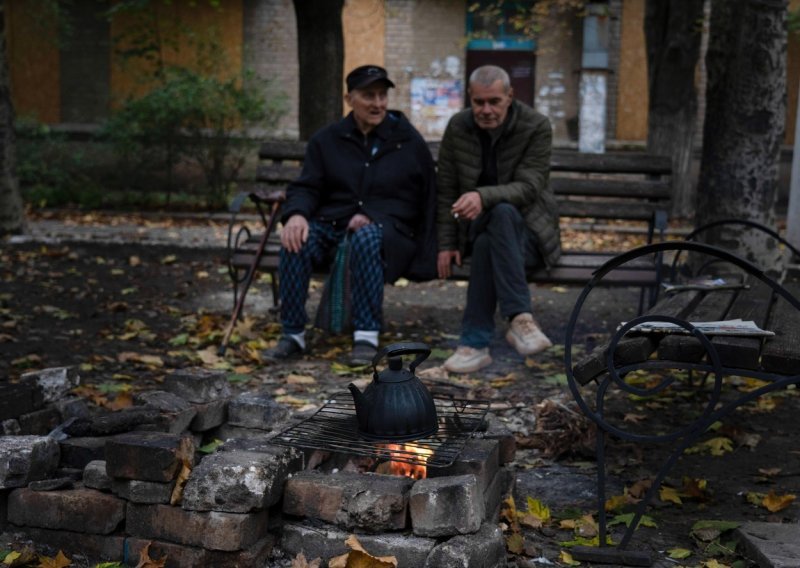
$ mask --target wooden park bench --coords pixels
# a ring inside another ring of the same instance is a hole
[[[648,244],[661,237],[666,230],[671,191],[671,162],[669,158],[641,153],[625,152],[602,154],[582,154],[572,151],[554,151],[551,160],[551,184],[557,197],[560,217],[573,219],[618,220],[638,223],[646,227]],[[257,170],[258,189],[238,195],[231,204],[231,219],[228,232],[228,266],[234,290],[234,313],[232,323],[238,318],[247,288],[256,269],[270,274],[274,307],[278,305],[279,291],[278,267],[280,244],[274,230],[287,184],[299,177],[305,152],[305,143],[297,141],[272,141],[263,143],[259,151],[260,164]],[[528,274],[528,281],[537,283],[585,284],[591,277],[594,271],[622,251],[583,252],[566,249],[556,266],[548,270],[542,268]],[[661,279],[661,265],[658,258],[640,258],[607,277],[603,285],[640,287],[639,309],[645,304],[647,291],[652,297]],[[255,228],[243,220],[242,209],[246,202],[252,204],[258,217]],[[454,269],[453,279],[469,279],[469,264]],[[435,158],[438,153],[438,143],[431,143],[431,150]]]
[[[635,528],[679,457],[708,431],[709,427],[743,405],[766,394],[800,382],[800,281],[782,283],[783,275],[770,275],[736,255],[709,245],[687,240],[658,243],[637,248],[610,261],[595,274],[576,302],[567,328],[565,364],[570,390],[581,410],[597,424],[597,488],[600,548],[578,548],[573,555],[577,560],[641,566],[651,566],[649,554],[627,549]],[[644,314],[621,324],[609,341],[573,362],[573,347],[580,343],[575,331],[581,328],[581,316],[594,317],[583,313],[591,301],[591,293],[613,269],[637,258],[654,254],[673,255],[672,289]],[[634,443],[668,443],[669,453],[643,499],[637,504],[633,518],[617,547],[606,547],[606,436]],[[687,386],[700,396],[696,415],[686,422],[671,413],[675,429],[668,432],[649,430],[645,403]],[[694,324],[737,319],[754,322],[760,329],[774,332],[774,336],[714,335],[701,332]],[[730,385],[732,376],[763,380],[750,391],[740,392]],[[666,323],[678,326],[686,333],[637,331],[640,324],[662,325]],[[762,228],[796,256],[800,253],[771,230]],[[619,405],[635,397],[636,411],[620,410]],[[637,421],[627,422],[620,418],[626,412],[637,413]],[[741,221],[722,221],[755,228],[755,224]],[[700,273],[688,270],[698,266]]]

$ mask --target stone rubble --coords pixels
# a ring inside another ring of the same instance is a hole
[[[81,380],[69,367],[30,373],[24,388],[16,394],[31,404],[21,405],[22,415],[2,415],[2,432],[15,431],[24,423],[38,435],[0,435],[0,531],[103,561],[124,561],[134,565],[146,545],[152,558],[169,557],[168,566],[262,568],[278,544],[285,555],[327,560],[348,550],[343,541],[352,533],[372,555],[397,557],[401,566],[505,566],[505,551],[497,525],[502,498],[510,492],[514,479],[505,460],[514,456],[513,436],[499,428],[485,433],[484,439],[471,440],[454,464],[445,469],[429,468],[429,478],[417,481],[399,476],[342,471],[331,473],[303,470],[317,453],[275,444],[270,440],[291,421],[291,411],[261,393],[232,394],[225,372],[188,368],[166,376],[162,390],[136,394],[133,408],[91,417],[85,402],[68,394]],[[204,456],[197,448],[216,440],[221,443],[216,452]],[[457,539],[465,540],[471,552],[465,558]]]

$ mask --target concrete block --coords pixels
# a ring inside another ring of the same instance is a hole
[[[84,469],[91,461],[105,460],[105,448],[107,441],[114,439],[110,437],[77,437],[73,438],[67,438],[59,442],[61,456],[60,463],[61,467],[70,467]]]
[[[267,535],[268,515],[266,511],[244,514],[217,512],[205,512],[187,511],[181,508],[158,504],[154,505],[145,505],[129,503],[127,507],[126,530],[130,535],[141,538],[163,540],[180,544],[203,547],[212,550],[233,551],[247,549]]]
[[[489,414],[486,418],[486,430],[478,434],[478,438],[497,440],[499,444],[499,461],[501,465],[514,461],[516,454],[516,439],[513,432],[501,421],[494,415]]]
[[[4,531],[8,523],[8,496],[10,492],[9,490],[0,490],[0,534]]]
[[[260,438],[229,438],[225,439],[223,444],[218,449],[218,451],[226,452],[245,451],[272,454],[275,450],[276,444],[272,443],[269,439],[262,435]],[[303,450],[298,448],[298,451],[303,452]]]
[[[231,439],[242,439],[264,441],[275,434],[265,434],[264,430],[252,428],[247,428],[235,426],[225,423],[218,427],[207,432],[206,435],[211,438],[216,438],[225,441]]]
[[[230,397],[232,392],[224,371],[217,371],[197,367],[178,370],[168,375],[165,379],[163,385],[164,390],[179,396],[192,403],[206,403],[221,399],[226,399]]]
[[[761,568],[797,568],[800,555],[800,525],[794,524],[759,522],[748,522],[735,530],[734,535],[741,545],[745,556]]]
[[[17,419],[19,423],[22,435],[46,435],[56,427],[61,422],[61,416],[57,409],[53,407],[47,407],[45,408],[21,415]]]
[[[21,375],[20,382],[24,384],[35,384],[41,389],[43,397],[44,403],[51,403],[63,398],[67,395],[69,391],[76,387],[80,384],[80,377],[77,368],[73,367],[56,367],[25,373]]]
[[[94,566],[95,562],[115,562],[123,560],[125,537],[120,535],[110,535],[88,534],[65,530],[56,530],[34,527],[15,527],[13,533],[23,539],[39,543],[44,543],[56,550],[62,550],[67,556],[72,557],[76,555],[83,555],[92,561],[88,566]]]
[[[83,488],[49,492],[39,492],[27,489],[15,489],[9,496],[8,511],[9,522],[16,525],[55,529],[60,529],[93,534],[108,534],[114,531],[125,517],[125,502],[113,496],[90,489]]]
[[[174,480],[180,470],[184,459],[192,463],[194,458],[194,444],[191,438],[178,436],[174,434],[155,432],[133,432],[117,436],[106,444],[106,471],[110,477],[160,482],[168,482]]]
[[[29,482],[28,488],[34,491],[55,491],[65,489],[70,489],[74,487],[74,480],[70,477],[57,477],[53,478]]]
[[[195,432],[204,432],[220,426],[226,421],[227,413],[227,399],[221,399],[202,404],[195,404],[193,407],[196,413],[190,424],[190,429]]]
[[[469,439],[454,462],[449,466],[442,468],[428,468],[428,478],[472,474],[476,476],[481,490],[485,491],[499,469],[499,442],[495,440],[479,439]]]
[[[175,482],[168,482],[164,483],[158,482],[124,479],[112,479],[111,488],[112,493],[123,499],[136,503],[149,504],[169,504],[173,490],[175,486]]]
[[[31,481],[47,478],[58,466],[59,460],[59,447],[57,442],[51,438],[38,436],[5,436],[0,438],[0,489],[24,487]]]
[[[237,452],[220,452],[204,457],[191,473],[183,492],[182,507],[187,510],[216,511],[243,513],[260,509],[264,509],[277,503],[283,494],[285,482],[289,475],[300,470],[303,463],[301,453],[293,448],[281,446],[273,446],[272,452],[266,453],[241,451]]]
[[[131,565],[137,561],[143,549],[149,544],[148,554],[152,559],[159,560],[166,557],[167,561],[165,567],[170,568],[194,568],[201,566],[220,568],[264,568],[273,549],[275,539],[272,535],[268,535],[246,549],[240,551],[230,552],[216,551],[162,541],[141,539],[132,537],[127,539],[126,546],[128,557],[127,562]]]
[[[83,473],[83,482],[85,487],[105,491],[110,491],[112,486],[112,478],[106,473],[106,464],[104,460],[95,460],[87,464]]]
[[[513,471],[507,467],[501,467],[484,493],[484,503],[485,515],[484,520],[491,521],[495,521],[499,519],[499,515],[502,502],[504,498],[512,493],[515,479]]]
[[[187,401],[181,397],[172,393],[165,391],[149,391],[137,394],[134,398],[134,403],[149,408],[153,408],[160,411],[165,425],[164,431],[175,434],[180,434],[188,429],[197,412],[195,408]]]
[[[325,564],[333,557],[346,553],[350,550],[344,543],[351,533],[327,524],[316,524],[312,527],[297,523],[288,522],[284,524],[280,546],[291,558],[302,552],[309,561],[320,557]],[[436,544],[436,540],[403,533],[381,533],[379,534],[358,534],[357,538],[367,552],[375,556],[396,556],[399,567],[423,567],[427,557]]]
[[[21,435],[21,428],[18,420],[11,418],[1,421],[0,424],[0,436],[16,436]]]
[[[28,413],[41,408],[44,404],[42,392],[41,388],[32,381],[25,383],[16,383],[12,384],[6,382],[0,383],[0,420],[15,419],[22,414]]]
[[[53,406],[57,409],[61,417],[61,423],[71,418],[90,418],[90,411],[88,405],[84,399],[76,396],[67,396],[53,402]]]
[[[477,533],[469,535],[460,535],[449,539],[435,547],[428,556],[424,568],[498,568],[507,566],[505,542],[501,531],[495,523],[485,523]]]
[[[479,529],[485,516],[484,497],[475,475],[468,474],[449,477],[423,479],[416,482],[410,491],[410,508],[413,533],[419,536],[440,537],[474,533]]]
[[[397,476],[343,472],[328,475],[313,471],[302,471],[288,480],[284,494],[283,510],[285,514],[308,517],[325,521],[347,529],[357,528],[370,532],[406,529],[409,493],[414,481],[408,478]]]
[[[265,430],[269,431],[281,426],[291,417],[291,412],[285,407],[279,404],[269,395],[248,392],[240,394],[229,401],[228,410],[228,424],[235,426]]]

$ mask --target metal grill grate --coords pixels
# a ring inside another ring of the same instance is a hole
[[[314,415],[285,430],[272,439],[273,443],[304,448],[346,453],[386,460],[435,467],[445,467],[451,465],[478,427],[482,424],[489,407],[489,401],[433,398],[437,409],[439,428],[436,435],[410,442],[375,442],[359,437],[355,406],[350,392],[340,392],[334,394]]]

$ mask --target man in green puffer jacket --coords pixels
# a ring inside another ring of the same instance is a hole
[[[439,150],[437,183],[438,189],[437,223],[438,249],[437,269],[440,279],[450,276],[453,262],[459,266],[464,255],[471,256],[470,278],[459,346],[443,366],[451,372],[474,372],[490,364],[489,344],[494,333],[494,313],[499,308],[501,316],[511,322],[505,339],[522,355],[533,355],[553,345],[533,319],[531,297],[526,278],[526,268],[554,265],[561,252],[557,207],[549,182],[552,129],[547,118],[514,98],[508,74],[497,66],[482,66],[473,71],[469,81],[471,107],[451,117]]]

